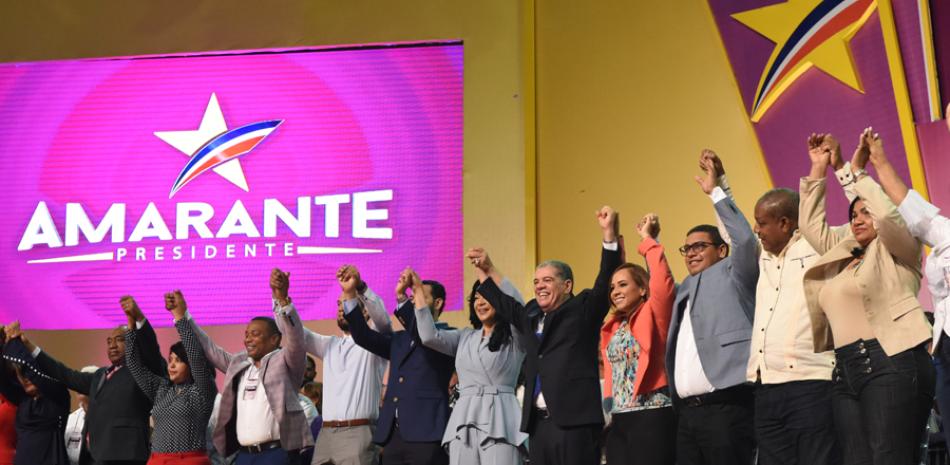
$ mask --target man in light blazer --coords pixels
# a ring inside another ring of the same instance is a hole
[[[245,350],[232,354],[215,344],[189,316],[189,321],[210,363],[226,374],[218,418],[213,433],[213,442],[220,455],[227,456],[237,452],[236,465],[252,464],[267,465],[300,465],[299,449],[313,444],[313,439],[297,394],[306,366],[306,355],[303,326],[289,296],[289,274],[274,268],[271,274],[270,283],[273,298],[274,318],[256,317],[247,325],[244,338]]]
[[[752,388],[745,382],[755,304],[755,291],[759,273],[758,262],[758,242],[747,221],[734,203],[717,184],[712,159],[705,157],[700,160],[706,174],[695,179],[706,194],[710,196],[730,238],[733,254],[714,225],[700,225],[691,229],[680,252],[684,255],[689,275],[679,286],[674,304],[674,315],[670,328],[666,356],[669,385],[678,415],[677,446],[677,461],[679,465],[708,464],[740,465],[752,463],[754,453]]]

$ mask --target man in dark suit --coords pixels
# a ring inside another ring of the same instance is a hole
[[[373,442],[385,448],[382,455],[382,465],[410,464],[415,465],[448,464],[448,458],[441,446],[441,441],[450,413],[447,388],[454,369],[454,358],[423,346],[416,329],[415,307],[427,306],[433,313],[433,319],[437,320],[443,309],[446,295],[444,287],[436,281],[422,281],[412,270],[408,269],[402,273],[396,290],[399,307],[395,314],[405,329],[391,334],[379,333],[369,328],[362,311],[354,311],[361,305],[357,299],[356,282],[342,282],[345,317],[355,342],[367,350],[390,361],[389,379]],[[415,302],[406,297],[405,292],[411,285]]]
[[[621,254],[617,243],[616,214],[612,208],[604,206],[596,213],[603,236],[600,269],[593,288],[573,295],[573,275],[570,267],[563,262],[553,261],[544,262],[536,268],[534,281],[535,299],[523,306],[500,291],[493,279],[484,279],[478,290],[504,318],[510,320],[521,334],[526,353],[524,374],[526,381],[521,430],[530,434],[530,460],[532,464],[594,465],[600,463],[600,434],[604,423],[598,367],[598,347],[600,327],[609,308],[609,283],[612,273],[621,263]],[[467,255],[476,266],[490,266],[490,262],[481,250]]]
[[[152,403],[138,387],[128,370],[124,368],[125,339],[125,326],[119,326],[107,338],[107,350],[110,366],[101,368],[93,373],[85,373],[69,368],[31,344],[27,346],[32,352],[39,370],[62,382],[70,389],[88,396],[88,409],[86,414],[83,437],[90,455],[96,464],[113,465],[144,464],[150,456],[149,437],[149,419]],[[139,331],[143,362],[149,370],[162,376],[166,375],[165,363],[161,355],[155,333],[137,305],[132,300],[133,311],[140,326]]]

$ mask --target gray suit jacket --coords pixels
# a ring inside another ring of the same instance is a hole
[[[306,365],[306,354],[303,325],[293,305],[289,303],[284,312],[274,312],[282,333],[281,348],[267,355],[262,359],[260,368],[267,397],[275,419],[278,423],[282,448],[289,451],[313,445],[313,439],[303,409],[298,400],[297,391],[302,381]],[[191,328],[199,341],[209,362],[217,369],[226,374],[217,420],[213,433],[213,442],[217,451],[225,457],[235,453],[239,447],[236,434],[236,405],[238,384],[243,373],[253,363],[245,350],[233,355],[215,344],[210,338],[190,317]]]
[[[745,383],[755,305],[755,292],[759,273],[758,256],[758,242],[748,223],[731,198],[727,197],[715,203],[715,210],[723,222],[731,241],[731,255],[696,275],[689,276],[679,285],[674,303],[674,315],[670,326],[666,352],[667,371],[671,394],[676,397],[675,378],[675,354],[680,325],[688,302],[690,302],[690,315],[696,344],[704,372],[712,385],[718,390]]]

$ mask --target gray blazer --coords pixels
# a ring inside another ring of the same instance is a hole
[[[727,197],[715,203],[715,208],[729,235],[731,244],[731,255],[696,275],[689,276],[679,285],[673,307],[674,315],[670,326],[666,352],[667,372],[671,394],[676,397],[674,369],[677,338],[687,302],[690,302],[690,315],[696,344],[703,369],[710,383],[718,390],[745,383],[755,305],[755,292],[759,274],[758,255],[758,242],[749,224],[731,198]]]
[[[290,304],[274,314],[282,333],[282,347],[266,355],[260,362],[264,388],[275,419],[278,423],[282,448],[289,451],[313,445],[313,439],[303,409],[298,400],[297,392],[302,380],[306,365],[303,325],[293,305]],[[213,433],[213,443],[217,451],[224,456],[229,456],[237,451],[239,446],[236,434],[236,394],[242,373],[253,364],[246,351],[232,354],[215,344],[210,337],[189,317],[192,329],[202,347],[209,362],[226,376],[216,424]]]

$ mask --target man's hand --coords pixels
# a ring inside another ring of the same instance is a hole
[[[395,292],[397,300],[400,304],[409,299],[406,294],[406,290],[412,286],[412,269],[408,267],[400,273],[399,279],[395,288]]]
[[[837,171],[844,166],[840,143],[832,134],[824,134],[821,144],[821,149],[830,154],[829,164]]]
[[[605,242],[611,243],[616,241],[617,237],[616,224],[617,226],[617,214],[611,206],[604,206],[596,212],[598,223],[602,230],[604,243]]]
[[[869,159],[874,166],[881,166],[886,163],[889,163],[883,148],[883,143],[878,133],[874,133],[873,135],[869,135],[866,139],[868,144],[869,152]]]
[[[648,237],[655,239],[658,237],[660,230],[660,225],[658,216],[653,213],[648,213],[638,222],[637,231],[642,240]]]
[[[702,155],[700,157],[700,165],[703,171],[703,176],[695,176],[694,178],[705,194],[710,195],[711,193],[717,185],[717,177],[715,173],[715,167],[713,161],[709,158]],[[705,153],[707,149],[703,151]]]
[[[475,268],[478,279],[482,282],[489,278],[494,269],[493,263],[484,248],[476,247],[468,250],[465,255],[465,259],[469,261]]]
[[[120,298],[120,304],[127,317],[129,328],[131,330],[135,328],[137,322],[145,320],[145,317],[143,313],[132,296],[126,295]]]
[[[856,172],[865,168],[870,157],[870,145],[874,137],[873,129],[869,127],[863,130],[860,134],[858,144],[852,157],[851,164],[852,172]]]
[[[709,149],[703,149],[700,156],[699,167],[702,171],[706,171],[705,161],[708,160],[712,161],[715,175],[717,179],[725,174],[724,166],[721,160],[715,152]]]
[[[4,331],[7,340],[10,340],[18,338],[22,336],[19,320],[15,320],[4,327]]]
[[[812,133],[807,140],[808,148],[808,152],[811,163],[811,168],[809,177],[812,179],[819,179],[825,176],[827,169],[831,162],[831,151],[827,150],[823,147],[824,143],[825,134],[818,134]]]
[[[289,292],[289,272],[285,273],[277,268],[274,268],[271,273],[270,280],[270,286],[272,290],[272,297],[283,307],[290,303],[288,292]]]
[[[411,282],[413,297],[413,301],[415,308],[423,308],[427,306],[425,289],[423,281],[417,273],[412,268],[407,268],[406,271],[410,274],[409,278]]]
[[[344,265],[337,271],[337,278],[340,284],[342,293],[342,299],[347,300],[357,298],[359,285],[361,281],[359,272],[354,265]]]
[[[187,306],[181,291],[176,289],[176,290],[164,294],[165,309],[172,313],[175,321],[177,321],[184,318],[187,310]]]

